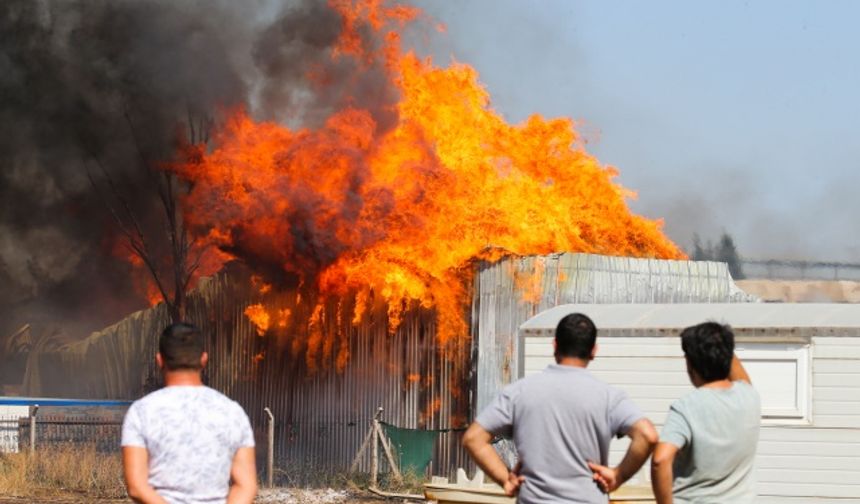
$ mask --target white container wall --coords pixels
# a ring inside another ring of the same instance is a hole
[[[707,320],[731,323],[735,331],[739,357],[744,360],[762,399],[763,413],[761,434],[757,456],[759,503],[831,503],[860,502],[860,393],[860,305],[793,304],[696,304],[692,305],[566,305],[547,311],[524,324],[520,334],[523,344],[521,376],[540,371],[552,360],[552,336],[555,325],[564,315],[579,311],[592,317],[598,327],[599,353],[589,368],[596,376],[625,390],[660,429],[671,402],[692,390],[686,372],[678,334],[684,327]],[[617,464],[627,445],[621,440],[612,446],[612,462]],[[647,465],[634,479],[640,483],[648,483],[650,473]]]

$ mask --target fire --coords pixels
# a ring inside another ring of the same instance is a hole
[[[251,281],[252,285],[258,290],[260,294],[266,294],[271,291],[272,287],[270,283],[265,282],[261,276],[257,275],[251,275]]]
[[[544,289],[543,290],[544,277],[546,266],[544,258],[537,258],[534,266],[534,270],[533,274],[515,274],[514,281],[520,294],[521,301],[528,303],[537,304],[540,302]]]
[[[124,241],[118,239],[110,242],[110,251],[113,256],[126,262],[131,268],[130,272],[132,284],[136,293],[142,298],[146,300],[150,307],[154,307],[164,300],[162,295],[152,278],[142,259],[130,249]]]
[[[419,424],[423,424],[427,422],[431,418],[441,409],[442,403],[441,398],[437,397],[426,407],[420,412],[419,417]]]
[[[314,286],[318,297],[309,322],[308,362],[324,354],[337,355],[338,368],[349,353],[342,342],[324,341],[320,328],[327,296],[355,296],[353,323],[361,323],[371,298],[379,295],[387,302],[389,329],[396,331],[408,306],[436,308],[438,342],[443,345],[469,338],[465,314],[472,261],[495,260],[508,255],[538,255],[567,251],[641,257],[682,258],[684,254],[660,232],[662,223],[631,214],[626,201],[635,194],[613,182],[618,172],[587,153],[571,119],[534,116],[519,124],[510,124],[491,107],[490,97],[472,67],[457,62],[446,68],[400,49],[398,29],[419,15],[416,9],[386,5],[380,0],[355,4],[347,0],[331,0],[330,5],[343,17],[343,32],[331,58],[355,58],[361,68],[383,60],[390,84],[399,94],[395,124],[381,128],[375,110],[363,108],[358,95],[351,106],[336,112],[318,129],[292,129],[270,122],[256,122],[243,111],[236,111],[217,134],[214,147],[191,163],[176,165],[177,174],[195,184],[185,203],[189,220],[196,228],[209,230],[214,243],[234,256],[276,267],[300,279],[300,285]],[[245,313],[263,333],[270,326],[269,314],[262,305],[250,305]],[[359,35],[358,26],[368,27],[382,41],[378,48],[369,47]]]
[[[110,252],[113,256],[126,262],[131,268],[130,274],[135,291],[153,307],[165,301],[164,297],[153,277],[150,269],[141,257],[129,245],[125,237],[117,236],[109,242]],[[234,258],[229,254],[211,245],[217,236],[217,230],[213,230],[206,238],[192,245],[189,251],[189,256],[194,258],[196,265],[189,282],[188,289],[192,288],[202,277],[214,275],[222,268],[224,264]],[[169,293],[173,291],[173,286],[170,269],[173,265],[159,256],[153,256],[154,264],[165,287]],[[261,287],[261,292],[265,292],[266,284]]]
[[[270,316],[264,306],[258,303],[258,304],[249,305],[245,310],[244,313],[256,327],[257,332],[259,336],[264,336],[268,330],[270,325]]]
[[[141,272],[139,276],[143,278],[139,281],[145,285],[146,298],[150,306],[153,307],[157,305],[163,301],[163,297],[156,285],[145,272]]]

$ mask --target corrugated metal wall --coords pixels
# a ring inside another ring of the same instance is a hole
[[[143,390],[155,389],[155,363],[152,357],[157,347],[157,334],[167,325],[168,315],[163,305],[154,308],[133,313],[116,324],[93,334],[85,340],[64,346],[58,350],[37,348],[29,354],[22,390],[23,394],[33,397],[59,397],[105,399],[128,399],[137,397]]]
[[[276,417],[276,459],[281,466],[307,471],[307,467],[333,471],[346,469],[360,447],[377,407],[384,407],[383,420],[404,428],[445,429],[465,427],[470,407],[469,365],[471,348],[467,342],[440,350],[435,341],[435,313],[418,308],[406,312],[398,331],[389,333],[384,302],[376,302],[360,325],[352,325],[352,298],[329,300],[320,324],[321,345],[313,345],[307,329],[310,312],[297,304],[295,292],[263,295],[253,288],[249,273],[235,269],[204,281],[188,300],[187,319],[199,325],[207,336],[210,362],[204,377],[209,385],[239,402],[250,416],[262,448],[266,423],[263,407],[270,407]],[[159,377],[153,361],[158,335],[169,320],[162,306],[135,313],[120,322],[58,352],[32,353],[24,386],[27,395],[135,399],[159,386]],[[431,468],[434,474],[448,474],[469,464],[460,448],[459,431],[439,434]],[[261,302],[273,312],[286,307],[292,311],[290,326],[260,336],[243,313],[248,304]],[[336,360],[348,352],[347,365],[338,372]],[[369,452],[359,469],[369,471]]]

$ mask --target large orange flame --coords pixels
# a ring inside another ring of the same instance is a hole
[[[259,336],[263,336],[269,329],[271,318],[266,309],[262,304],[257,303],[247,306],[244,313],[256,327]]]
[[[457,63],[445,68],[400,50],[397,28],[419,14],[414,9],[388,6],[379,1],[360,3],[340,0],[329,2],[343,17],[343,34],[331,57],[354,58],[365,63],[381,56],[399,96],[396,124],[382,132],[371,111],[357,104],[333,114],[321,128],[295,130],[270,122],[256,122],[241,110],[235,113],[217,135],[213,150],[175,168],[182,177],[194,181],[194,188],[185,203],[191,223],[209,232],[218,246],[238,256],[277,265],[307,284],[315,284],[321,296],[355,294],[354,322],[361,322],[371,292],[387,300],[390,329],[398,328],[404,308],[416,304],[437,309],[439,342],[443,344],[469,336],[464,316],[471,262],[477,259],[495,260],[506,255],[529,255],[568,251],[642,257],[681,258],[684,254],[660,232],[661,223],[631,214],[625,200],[634,194],[612,182],[617,173],[588,154],[570,118],[547,119],[536,114],[520,124],[510,124],[490,106],[490,98],[472,67]],[[354,32],[359,22],[371,26],[385,42],[375,53]],[[309,353],[326,345],[312,328]],[[313,313],[311,325],[319,322],[322,302]]]

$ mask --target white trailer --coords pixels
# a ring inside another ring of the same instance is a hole
[[[0,404],[0,454],[5,453],[17,453],[19,450],[19,419],[29,417],[29,407],[25,405],[8,405]]]
[[[540,313],[523,324],[519,331],[519,377],[540,371],[553,361],[552,339],[557,322],[565,315],[580,311],[593,319],[598,328],[598,352],[589,369],[599,378],[624,389],[660,429],[671,402],[693,389],[687,376],[678,334],[684,328],[707,320],[728,323],[735,329],[737,352],[762,398],[762,426],[757,455],[758,503],[831,503],[860,502],[860,304],[782,304],[742,303],[738,304],[574,304],[558,306]],[[610,462],[617,463],[627,446],[623,441],[613,443]],[[647,465],[634,479],[633,484],[649,484],[650,471]]]

